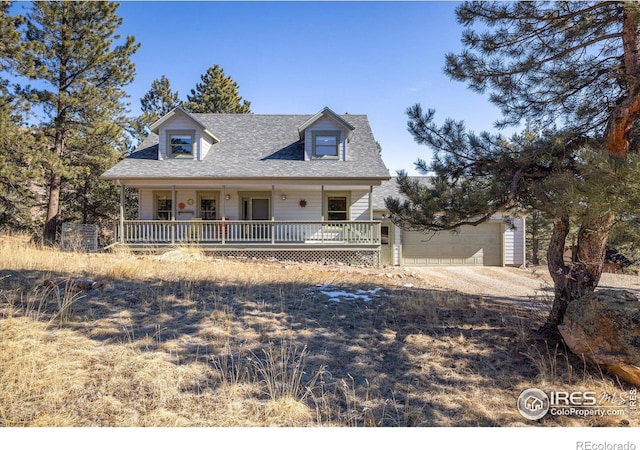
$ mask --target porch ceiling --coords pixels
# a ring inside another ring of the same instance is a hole
[[[277,191],[286,189],[293,190],[310,191],[321,190],[323,185],[325,190],[368,190],[369,186],[380,186],[381,180],[372,179],[366,180],[270,180],[214,180],[154,180],[148,179],[146,180],[123,180],[116,184],[138,189],[170,189],[175,186],[176,190],[183,189],[191,189],[222,190],[223,187],[227,189],[236,190],[271,190],[273,185]]]

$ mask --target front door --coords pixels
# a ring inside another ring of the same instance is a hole
[[[256,198],[251,200],[251,220],[269,220],[270,216],[269,199],[260,198]]]
[[[259,198],[245,197],[242,202],[242,210],[243,220],[262,221],[270,221],[270,202],[269,198]],[[263,223],[249,224],[245,228],[245,238],[252,241],[269,240],[270,238],[271,224]]]

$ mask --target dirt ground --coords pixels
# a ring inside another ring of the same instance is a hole
[[[420,276],[425,282],[435,288],[456,291],[489,299],[524,305],[550,301],[553,294],[553,283],[546,266],[538,266],[525,269],[509,267],[469,267],[457,266],[455,267],[413,267],[409,269]],[[638,275],[627,275],[603,273],[598,289],[609,288],[630,290],[640,295],[640,279]]]

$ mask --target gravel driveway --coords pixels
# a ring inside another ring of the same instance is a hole
[[[542,266],[526,269],[507,267],[472,267],[459,266],[455,267],[412,267],[411,271],[419,275],[428,284],[438,289],[451,290],[482,297],[493,298],[510,303],[515,303],[524,305],[537,303],[541,300],[550,301],[553,295],[553,283],[546,266]],[[640,281],[638,275],[623,275],[604,273],[598,288],[612,288],[627,289],[640,295]]]

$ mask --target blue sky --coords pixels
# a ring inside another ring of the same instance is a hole
[[[135,81],[128,87],[133,115],[139,113],[140,97],[148,91],[153,80],[163,75],[168,77],[174,90],[184,99],[208,68],[217,64],[238,83],[240,95],[250,102],[253,113],[312,114],[327,106],[338,113],[367,114],[375,136],[382,146],[384,160],[392,175],[401,168],[413,172],[413,164],[418,157],[429,159],[429,148],[416,144],[406,129],[406,109],[418,101],[424,107],[436,108],[439,121],[449,117],[465,120],[469,128],[479,131],[491,129],[500,112],[483,97],[470,91],[462,83],[452,81],[443,74],[445,53],[459,51],[462,27],[456,23],[454,10],[458,2],[364,2],[237,2],[193,2],[123,1],[118,11],[123,20],[121,35],[134,35],[141,46],[134,58],[137,69]]]
[[[416,103],[436,110],[438,123],[449,117],[464,121],[471,130],[490,130],[500,115],[498,110],[484,97],[467,89],[463,83],[450,80],[443,72],[445,53],[461,51],[461,27],[456,21],[454,11],[459,2],[439,1],[318,1],[225,1],[121,1],[118,14],[124,21],[118,32],[123,36],[133,35],[141,46],[133,58],[136,68],[136,78],[127,88],[132,116],[140,114],[140,99],[150,88],[152,81],[165,74],[183,101],[209,67],[218,64],[239,86],[239,94],[251,103],[251,112],[266,114],[314,114],[326,106],[338,113],[367,114],[375,137],[382,147],[382,156],[392,175],[402,168],[412,173],[417,158],[430,159],[428,147],[416,144],[407,130],[405,109]]]

